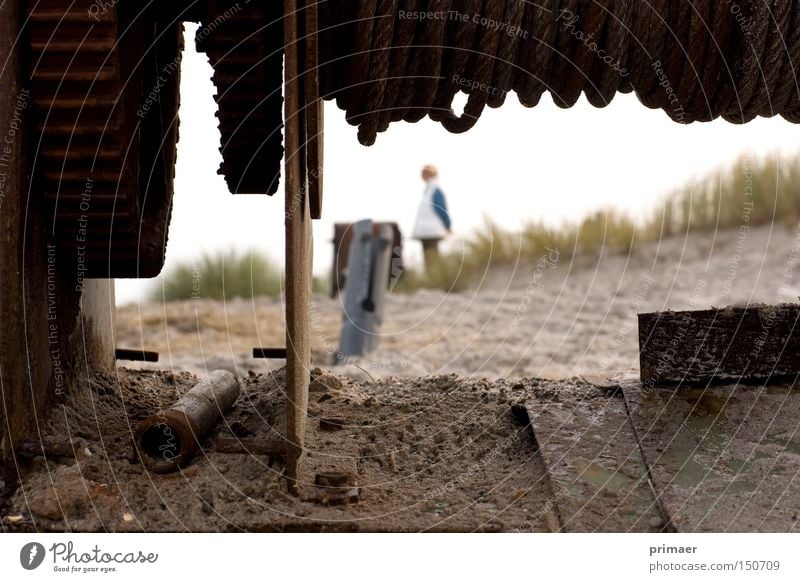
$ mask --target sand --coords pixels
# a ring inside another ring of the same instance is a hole
[[[457,293],[427,290],[408,295],[390,294],[377,350],[364,358],[348,360],[335,368],[336,373],[354,378],[416,377],[444,373],[490,379],[522,377],[563,378],[586,374],[637,373],[638,367],[637,312],[671,309],[697,309],[734,304],[794,301],[800,296],[800,282],[792,269],[798,255],[798,233],[781,226],[754,228],[743,239],[737,230],[670,238],[637,250],[630,257],[617,255],[581,259],[580,263],[561,260],[558,253],[551,253],[534,262],[494,273],[472,291]],[[117,346],[160,351],[162,358],[155,368],[201,373],[221,367],[242,374],[275,370],[283,363],[252,360],[252,346],[284,346],[283,302],[262,298],[252,300],[237,299],[224,302],[200,300],[172,303],[167,307],[156,304],[129,305],[120,309],[117,322]],[[312,339],[315,364],[325,367],[338,349],[342,308],[340,300],[315,294],[312,304]]]
[[[48,427],[50,434],[70,435],[81,443],[76,458],[59,461],[38,459],[27,468],[25,480],[3,522],[13,530],[80,531],[548,531],[556,529],[547,475],[529,427],[515,420],[510,410],[515,396],[524,389],[444,376],[409,381],[383,380],[377,383],[340,379],[316,370],[312,386],[306,454],[301,466],[301,493],[297,498],[288,494],[282,466],[258,455],[225,454],[214,451],[213,441],[218,436],[274,439],[283,431],[285,373],[246,376],[237,404],[205,442],[205,448],[184,471],[166,475],[149,474],[131,453],[130,426],[190,387],[192,377],[165,372],[146,374],[121,370],[116,374],[96,377],[82,394],[55,413]],[[322,503],[312,480],[315,473],[333,470],[355,473],[361,490],[358,504],[333,507]],[[320,419],[336,419],[340,430],[321,430]]]
[[[561,440],[547,439],[543,456],[531,425],[514,412],[522,407],[535,411],[567,393],[591,415],[621,396],[605,392],[610,378],[635,377],[637,366],[637,311],[695,308],[741,303],[793,301],[800,291],[793,279],[797,234],[781,227],[753,229],[742,239],[737,231],[670,239],[636,251],[632,256],[602,256],[573,265],[553,258],[493,275],[475,290],[459,294],[430,291],[390,296],[378,349],[368,357],[334,367],[326,365],[336,350],[341,308],[338,298],[313,297],[314,374],[309,409],[308,452],[301,467],[301,496],[288,495],[281,464],[257,455],[232,455],[214,451],[215,437],[277,438],[283,432],[285,378],[281,361],[252,360],[252,346],[283,346],[282,303],[276,300],[191,301],[167,305],[130,305],[118,310],[117,345],[160,351],[162,359],[155,372],[143,364],[94,377],[52,415],[42,434],[78,442],[74,459],[36,459],[24,469],[23,485],[4,510],[0,528],[22,531],[556,531],[571,523],[572,531],[655,531],[669,523],[655,516],[630,522],[605,517],[603,506],[582,522],[580,511],[565,520],[562,483],[555,483],[547,465]],[[204,448],[184,471],[168,475],[150,475],[132,453],[131,428],[147,414],[173,402],[209,370],[230,369],[241,378],[243,391],[233,409],[203,442]],[[356,474],[362,491],[358,505],[325,506],[313,484],[314,474],[329,469]],[[603,483],[582,482],[579,491],[591,498],[607,493]],[[322,430],[321,422],[339,424],[341,430]]]

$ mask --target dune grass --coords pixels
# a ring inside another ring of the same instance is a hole
[[[743,156],[730,165],[722,167],[667,194],[651,214],[637,221],[620,209],[598,210],[575,222],[567,222],[555,227],[531,219],[516,231],[502,228],[487,217],[482,226],[463,240],[451,242],[447,251],[443,252],[436,268],[427,274],[418,269],[407,268],[393,289],[399,292],[411,292],[423,288],[458,292],[480,284],[493,268],[533,264],[556,251],[561,262],[568,262],[577,257],[595,258],[603,254],[627,254],[645,244],[667,237],[776,223],[795,226],[800,220],[800,158],[783,158],[776,153],[765,157]],[[151,295],[152,300],[167,301],[196,298],[224,299],[260,296],[278,297],[282,291],[281,269],[263,254],[253,251],[244,253],[224,252],[204,256],[194,262],[185,262],[167,272]],[[320,279],[314,279],[314,292],[325,292],[325,285]],[[409,246],[417,243],[408,239]]]
[[[161,277],[160,283],[151,290],[151,299],[161,301],[172,301],[196,298],[225,299],[261,296],[278,297],[282,290],[281,271],[268,257],[255,251],[241,252],[229,251],[203,255],[195,261],[187,261],[180,263],[168,271]]]
[[[578,222],[567,222],[555,228],[541,222],[529,221],[518,231],[503,229],[487,217],[481,228],[443,253],[438,267],[429,275],[413,269],[408,269],[395,289],[406,292],[427,288],[458,291],[479,283],[491,268],[536,262],[555,248],[563,262],[581,256],[592,258],[602,254],[623,254],[665,237],[767,224],[796,225],[800,219],[800,157],[786,159],[776,153],[763,157],[744,155],[734,162],[667,194],[650,215],[637,222],[624,211],[616,209],[597,210]]]
[[[164,274],[150,292],[150,299],[156,301],[171,301],[206,298],[219,300],[238,298],[249,298],[263,296],[275,298],[280,296],[283,290],[282,273],[280,268],[265,254],[254,251],[242,252],[228,251],[202,255],[198,260],[181,262]],[[313,292],[327,293],[326,284],[321,279],[313,278]]]

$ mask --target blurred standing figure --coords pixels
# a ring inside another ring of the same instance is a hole
[[[438,184],[438,171],[436,167],[431,165],[426,165],[422,170],[422,178],[426,184],[421,203],[417,215],[412,237],[421,241],[423,249],[426,272],[429,272],[439,258],[439,251],[438,247],[439,241],[446,237],[451,231],[451,220],[448,211],[445,196]]]

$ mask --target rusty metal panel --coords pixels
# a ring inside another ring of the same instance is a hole
[[[621,394],[615,394],[587,384],[564,384],[555,391],[537,388],[524,405],[550,476],[563,532],[655,532],[669,530],[669,520],[663,516],[648,481],[649,473],[640,452]]]
[[[800,436],[796,422],[800,415],[800,391],[795,384],[748,387],[736,385],[675,390],[645,389],[637,383],[622,385],[633,425],[663,504],[677,529],[684,532],[716,532],[749,531],[787,532],[795,529],[800,508]]]

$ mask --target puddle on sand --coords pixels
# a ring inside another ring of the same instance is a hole
[[[725,395],[721,395],[706,389],[682,389],[676,394],[676,398],[680,398],[686,401],[690,407],[690,414],[697,416],[721,416],[726,406],[736,401],[735,398]]]
[[[634,480],[618,471],[611,471],[591,462],[582,462],[575,467],[579,479],[583,480],[592,484],[601,489],[605,489],[614,493],[621,493],[628,489]]]
[[[647,417],[659,418],[662,424],[659,432],[666,448],[659,456],[656,463],[662,465],[671,477],[671,483],[676,487],[693,489],[703,484],[724,489],[726,493],[735,493],[753,491],[753,484],[741,478],[747,474],[750,464],[740,459],[732,458],[727,453],[729,443],[725,425],[725,407],[737,401],[727,395],[706,389],[682,389],[668,395],[661,393],[650,393],[644,400],[648,412]],[[731,468],[730,475],[709,465],[707,461],[716,461]],[[682,401],[689,407],[678,414],[676,410]],[[674,400],[667,404],[670,397]]]

